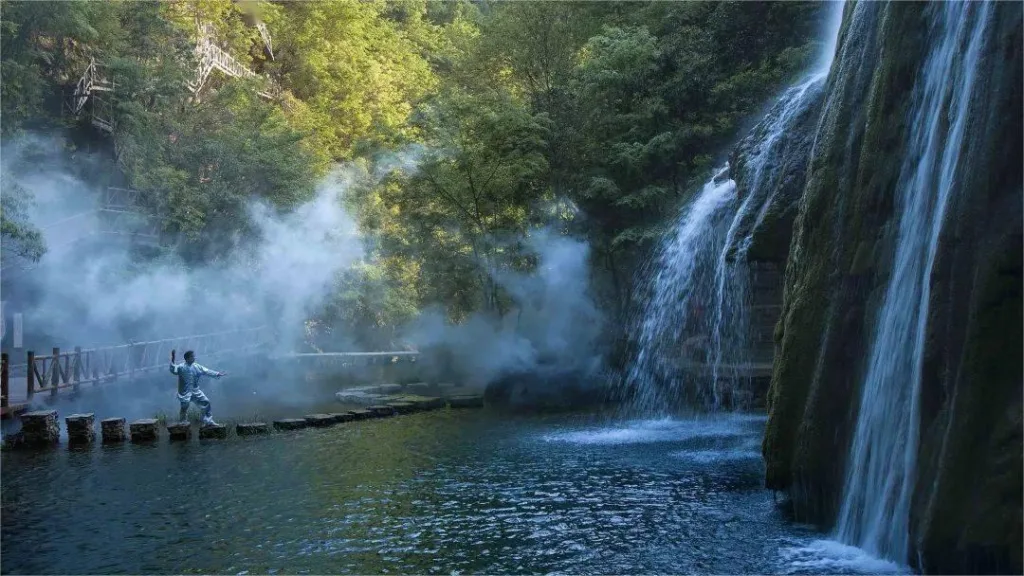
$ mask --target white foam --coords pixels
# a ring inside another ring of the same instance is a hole
[[[611,445],[671,442],[701,438],[716,438],[745,435],[751,433],[743,426],[752,419],[745,415],[728,415],[722,417],[687,420],[665,419],[624,422],[621,426],[551,433],[543,436],[544,441],[588,445]]]
[[[707,464],[716,462],[749,460],[762,458],[760,452],[749,450],[737,449],[735,450],[713,450],[683,451],[671,454],[672,456],[687,461],[702,464]]]
[[[887,560],[875,557],[861,549],[832,540],[820,539],[801,545],[782,548],[780,554],[783,564],[781,571],[787,574],[913,574],[908,568]]]

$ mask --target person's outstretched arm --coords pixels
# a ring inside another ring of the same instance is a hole
[[[198,367],[199,371],[203,374],[215,378],[219,378],[227,373],[226,372],[222,372],[211,370],[199,364],[195,363],[194,366]]]
[[[177,367],[174,362],[175,360],[175,350],[170,351],[170,366],[169,364],[170,373],[177,374]]]

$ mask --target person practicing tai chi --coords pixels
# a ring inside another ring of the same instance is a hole
[[[211,415],[211,404],[207,397],[199,388],[199,378],[204,375],[216,378],[226,375],[226,372],[213,371],[195,362],[194,352],[190,350],[184,353],[184,363],[175,364],[175,349],[170,352],[170,372],[178,376],[177,396],[180,403],[180,410],[179,421],[186,422],[187,411],[191,401],[195,403],[204,411],[202,420],[205,425],[217,425]]]

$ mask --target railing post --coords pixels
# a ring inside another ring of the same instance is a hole
[[[128,361],[129,382],[133,381],[134,377],[133,353],[134,347],[134,343],[129,343],[128,350],[127,363]]]
[[[55,346],[52,350],[52,360],[53,364],[51,368],[51,388],[50,393],[51,397],[55,397],[57,394],[60,381],[60,348]]]
[[[27,397],[30,401],[33,396],[34,392],[34,387],[35,365],[34,367],[35,356],[33,351],[29,350],[27,353],[27,372],[26,383],[27,387],[26,389]]]
[[[81,346],[76,346],[73,361],[72,375],[71,376],[73,380],[74,390],[76,393],[79,389],[82,371],[81,361],[82,363]]]
[[[9,357],[7,353],[2,353],[0,356],[0,407],[7,407],[9,404]]]

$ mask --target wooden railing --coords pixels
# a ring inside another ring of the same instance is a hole
[[[181,355],[189,348],[202,358],[222,358],[227,355],[253,354],[263,350],[268,344],[268,330],[264,327],[260,327],[145,342],[134,342],[123,345],[83,350],[79,346],[70,352],[62,352],[60,348],[53,348],[50,355],[37,356],[34,351],[28,351],[25,364],[7,366],[7,378],[25,379],[27,399],[39,392],[48,392],[54,396],[62,389],[71,388],[77,390],[83,384],[97,384],[122,378],[132,379],[140,375],[167,368],[171,349],[177,349]],[[4,398],[5,403],[9,397],[5,387]]]
[[[93,57],[76,86],[68,106],[76,117],[81,113],[91,98],[93,103],[91,121],[94,126],[109,133],[113,131],[112,115],[109,102],[98,97],[96,93],[113,91],[115,87],[113,82],[108,80],[100,71],[98,63]]]

